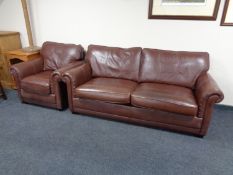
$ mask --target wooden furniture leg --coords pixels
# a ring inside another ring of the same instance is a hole
[[[7,97],[2,86],[1,81],[0,84],[0,94],[1,92],[0,97],[4,97],[2,98],[6,100],[7,98]]]

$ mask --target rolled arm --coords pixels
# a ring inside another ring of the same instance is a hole
[[[89,64],[88,63],[84,63],[83,65],[77,67],[65,72],[63,75],[63,81],[64,79],[67,83],[67,80],[69,80],[71,84],[71,87],[74,88],[82,84],[83,84],[91,79],[92,75],[91,74],[91,68]]]
[[[198,78],[195,90],[195,94],[196,98],[199,108],[199,115],[203,116],[205,112],[205,109],[207,105],[211,100],[211,103],[218,103],[222,101],[224,97],[223,93],[220,89],[217,84],[212,77],[208,74],[204,74]]]
[[[65,66],[64,66],[61,68],[54,71],[52,72],[54,73],[52,73],[50,78],[52,83],[51,84],[52,93],[56,93],[57,91],[57,97],[60,92],[60,89],[59,82],[62,81],[62,77],[65,72],[71,69],[79,66],[85,63],[83,62],[85,61],[77,61],[75,62],[70,63]]]
[[[92,75],[91,68],[89,64],[88,63],[84,63],[83,65],[76,67],[67,71],[63,74],[62,79],[67,85],[68,99],[70,111],[74,112],[73,99],[74,89],[78,86],[82,84],[83,84],[91,79]]]
[[[31,61],[19,63],[11,66],[10,71],[15,80],[18,92],[19,98],[20,96],[21,101],[24,101],[22,100],[21,91],[21,80],[26,77],[37,73],[43,71],[43,59],[39,57],[38,58],[31,60]]]
[[[43,59],[39,57],[39,58],[34,59],[30,61],[26,62],[19,63],[11,66],[10,71],[12,75],[16,78],[17,75],[17,78],[21,80],[22,79],[27,76],[35,74],[39,72],[43,71]]]
[[[52,78],[55,77],[60,80],[62,79],[63,74],[67,71],[68,71],[73,68],[77,67],[85,63],[83,62],[85,61],[78,61],[70,63],[63,67],[54,71],[52,74]]]

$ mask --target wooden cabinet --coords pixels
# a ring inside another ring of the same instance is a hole
[[[24,62],[29,61],[33,59],[38,58],[40,55],[39,50],[34,52],[30,52],[30,53],[23,51],[23,49],[17,49],[19,50],[14,50],[5,52],[5,55],[6,65],[8,68],[9,71],[11,64],[12,66],[12,61],[13,63],[13,64],[19,62]],[[16,85],[14,80],[12,76],[11,81],[8,82],[9,87],[15,89],[16,89]]]
[[[4,31],[0,31],[0,80],[4,88],[12,88],[12,76],[10,75],[7,58],[6,58],[5,54],[7,51],[14,50],[22,48],[21,47],[20,35],[19,32],[12,32]]]

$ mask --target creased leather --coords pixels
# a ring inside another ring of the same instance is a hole
[[[178,85],[193,88],[198,77],[202,74],[208,71],[209,67],[209,57],[208,53],[202,52],[196,52],[174,51],[170,51],[154,49],[143,49],[142,56],[140,71],[139,80],[141,82],[147,82],[164,83]]]
[[[102,77],[119,78],[131,80],[136,81],[138,80],[139,67],[140,63],[141,51],[142,50],[140,47],[128,48],[129,49],[114,47],[110,47],[94,45],[89,45],[87,53],[85,59],[89,62],[92,68],[92,73],[93,77]]]
[[[67,44],[52,42],[46,41],[48,42],[44,42],[44,43],[40,52],[40,53],[44,60],[44,70],[55,70],[60,68],[72,62],[77,61],[83,59],[83,47],[80,45],[71,44]]]

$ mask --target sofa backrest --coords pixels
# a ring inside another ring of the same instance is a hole
[[[80,45],[71,44],[67,44],[52,42],[47,41],[46,43],[45,41],[40,51],[40,53],[42,57],[44,60],[44,70],[55,70],[60,68],[72,62],[77,61],[83,59],[83,47]]]
[[[139,76],[139,82],[151,82],[164,83],[178,85],[186,87],[193,88],[198,77],[203,73],[207,72],[209,68],[209,57],[208,53],[204,52],[196,52],[174,51],[170,51],[154,49],[143,49],[142,53],[142,57]]]
[[[90,45],[86,54],[85,60],[86,60],[90,63],[92,70],[92,76],[95,77],[104,77],[119,78],[131,80],[136,81],[138,81],[139,68],[140,64],[141,53],[142,49],[140,47],[128,48],[109,47],[103,46],[94,45]]]

